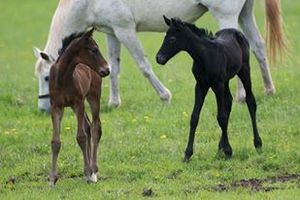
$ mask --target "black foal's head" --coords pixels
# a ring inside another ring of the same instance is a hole
[[[178,53],[180,51],[185,49],[186,45],[186,38],[184,33],[184,29],[186,28],[183,22],[179,19],[174,18],[168,19],[167,17],[163,16],[166,24],[170,27],[169,28],[164,39],[163,43],[156,56],[157,63],[164,65],[168,62],[168,60]]]

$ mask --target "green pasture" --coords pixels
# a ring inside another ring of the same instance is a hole
[[[251,59],[253,89],[258,103],[258,126],[263,142],[262,152],[256,152],[253,145],[252,129],[246,105],[234,102],[229,125],[229,137],[233,150],[233,157],[229,161],[216,154],[220,133],[216,118],[216,106],[214,95],[210,92],[205,103],[197,131],[194,154],[189,164],[182,161],[188,137],[189,119],[194,100],[194,81],[191,71],[191,60],[187,54],[181,53],[164,66],[159,66],[155,61],[155,56],[165,34],[153,33],[138,33],[153,69],[164,84],[169,88],[173,95],[171,105],[163,105],[158,96],[143,76],[125,48],[122,49],[120,83],[122,107],[111,110],[107,107],[109,84],[109,78],[104,79],[101,106],[101,117],[103,128],[103,134],[99,151],[98,163],[100,170],[100,181],[96,184],[87,184],[83,178],[83,166],[82,155],[75,138],[76,121],[70,109],[65,112],[62,128],[62,146],[58,162],[58,166],[60,178],[55,188],[49,189],[47,180],[50,168],[50,144],[52,129],[49,115],[40,113],[37,108],[38,82],[34,74],[35,58],[32,51],[34,45],[43,49],[46,42],[51,19],[58,1],[21,0],[0,0],[0,27],[0,199],[170,199],[300,199],[300,62],[300,2],[292,0],[281,1],[289,47],[289,54],[285,60],[276,67],[272,67],[271,71],[277,91],[274,96],[265,96],[259,67],[252,54]],[[264,33],[264,1],[256,1],[255,10],[258,27]],[[218,25],[209,13],[199,20],[197,25],[216,31]],[[97,32],[96,36],[102,52],[107,57],[105,35]],[[235,96],[236,80],[231,81],[232,92]],[[143,197],[143,190],[153,191],[150,196]]]

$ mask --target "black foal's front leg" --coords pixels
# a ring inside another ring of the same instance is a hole
[[[193,147],[195,134],[196,128],[198,124],[200,112],[203,105],[203,103],[209,87],[204,85],[200,85],[197,81],[195,88],[195,99],[194,106],[191,117],[190,122],[190,127],[188,143],[186,148],[185,153],[184,162],[187,162],[193,154]]]
[[[230,158],[232,155],[232,149],[229,142],[228,138],[228,134],[227,132],[229,116],[231,111],[232,99],[229,89],[228,83],[224,83],[226,84],[220,84],[215,87],[212,88],[215,94],[217,102],[218,113],[217,114],[217,120],[222,131],[221,140],[220,138],[219,147],[219,151],[223,151],[224,153],[226,158]]]

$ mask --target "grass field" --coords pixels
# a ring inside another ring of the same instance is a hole
[[[69,109],[65,112],[62,129],[62,148],[59,156],[58,165],[60,178],[56,188],[50,190],[47,180],[50,168],[50,143],[52,127],[49,115],[40,113],[37,108],[38,82],[34,74],[35,59],[31,50],[34,45],[43,48],[46,42],[50,22],[58,1],[27,0],[23,2],[16,0],[0,2],[0,144],[0,199],[143,199],[143,189],[152,190],[154,199],[298,199],[300,194],[300,73],[299,66],[300,36],[300,2],[291,0],[282,1],[282,6],[286,30],[290,44],[290,56],[278,66],[271,69],[277,92],[274,96],[266,97],[263,92],[263,84],[258,65],[252,54],[251,60],[252,68],[253,88],[258,104],[258,125],[263,142],[263,151],[259,153],[254,150],[251,124],[246,106],[234,102],[229,127],[229,137],[233,150],[233,159],[225,160],[216,154],[220,133],[216,118],[216,107],[214,95],[210,92],[203,109],[197,132],[193,157],[188,164],[182,162],[183,155],[188,137],[189,119],[194,99],[194,82],[191,72],[191,59],[183,52],[162,68],[155,63],[155,55],[165,34],[151,33],[141,33],[139,36],[155,72],[166,86],[172,91],[173,97],[171,105],[163,105],[150,85],[139,71],[126,49],[122,49],[120,83],[122,107],[110,111],[107,106],[109,79],[105,78],[103,86],[101,119],[103,126],[103,133],[99,153],[100,181],[96,184],[86,184],[83,178],[83,166],[82,155],[75,138],[75,118]],[[257,22],[260,30],[264,31],[264,14],[263,1],[256,1],[255,9]],[[196,23],[213,30],[217,30],[217,25],[209,13]],[[106,57],[106,44],[104,34],[98,32],[97,37],[102,51]],[[235,93],[236,81],[232,81],[231,85],[233,94]]]

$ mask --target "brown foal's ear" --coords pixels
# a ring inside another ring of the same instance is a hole
[[[95,29],[94,26],[91,30],[87,31],[84,35],[84,37],[92,37],[93,35],[93,33]]]

